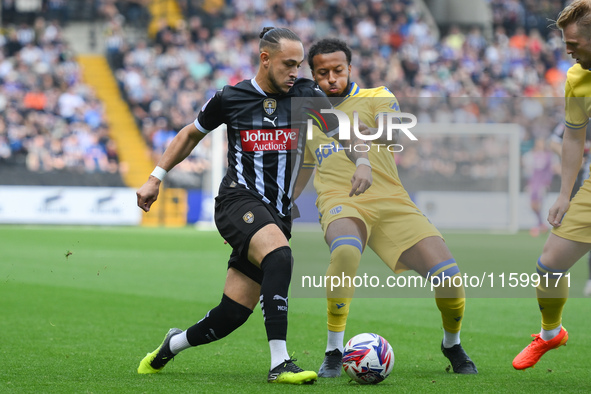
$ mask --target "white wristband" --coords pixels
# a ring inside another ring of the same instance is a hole
[[[161,181],[163,180],[167,173],[167,171],[162,168],[158,166],[156,166],[152,173],[150,175],[155,177]]]
[[[369,166],[371,169],[371,165],[369,160],[365,158],[358,158],[355,163],[356,167],[360,167],[358,166],[362,164]]]

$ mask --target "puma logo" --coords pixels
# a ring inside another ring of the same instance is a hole
[[[287,312],[288,308],[288,300],[286,296],[285,298],[279,295],[274,295],[273,300],[281,300],[285,302],[285,306],[281,305],[277,305],[277,310]]]
[[[272,124],[274,128],[275,127],[276,127],[275,121],[277,120],[277,117],[276,117],[272,120],[267,117],[265,117],[264,116],[263,121],[266,121]]]
[[[274,295],[273,300],[283,300],[287,306],[288,300],[286,296],[285,298],[279,295]]]

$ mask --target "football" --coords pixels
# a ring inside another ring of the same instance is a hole
[[[386,379],[393,369],[394,363],[394,353],[392,348],[388,342],[382,336],[372,333],[363,333],[355,336],[348,341],[344,349],[343,360],[343,367],[349,377],[360,384],[376,384]]]

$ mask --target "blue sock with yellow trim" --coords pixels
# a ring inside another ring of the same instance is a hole
[[[454,258],[452,258],[436,265],[428,271],[427,278],[440,286],[435,287],[435,299],[437,306],[441,313],[444,332],[444,338],[443,343],[444,347],[448,348],[460,343],[460,333],[465,307],[465,292],[463,284],[460,281],[461,286],[454,286],[453,282],[453,278],[461,274]]]
[[[542,325],[541,336],[543,340],[551,340],[560,330],[562,318],[562,312],[565,304],[568,298],[569,289],[567,280],[564,279],[564,275],[569,270],[562,270],[548,267],[541,263],[541,259],[538,259],[537,266],[537,272],[540,276],[540,282],[536,289],[537,298],[542,317]]]
[[[327,284],[327,302],[328,332],[327,351],[334,350],[335,343],[341,345],[336,347],[341,351],[343,350],[342,342],[350,305],[355,289],[353,285],[353,280],[356,274],[360,262],[362,251],[362,242],[360,238],[355,236],[341,236],[334,239],[330,246],[331,256],[330,264],[326,274],[329,278]],[[331,289],[331,284],[338,284],[341,286]]]

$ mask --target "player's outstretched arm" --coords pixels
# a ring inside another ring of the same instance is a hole
[[[549,212],[548,221],[552,226],[556,227],[560,226],[563,217],[570,205],[570,198],[573,186],[574,186],[583,156],[586,128],[578,129],[572,129],[567,127],[564,134],[562,148],[562,164],[561,187],[559,196]]]
[[[197,129],[193,123],[191,123],[180,130],[166,150],[158,162],[157,166],[168,172],[177,164],[186,158],[192,151],[195,147],[206,135]],[[137,197],[137,203],[140,208],[146,212],[150,210],[151,205],[157,200],[161,180],[151,174],[147,180],[136,193]]]

